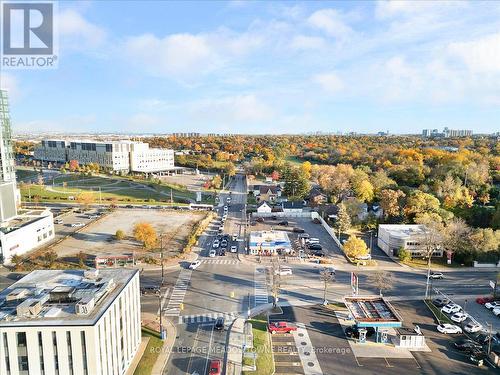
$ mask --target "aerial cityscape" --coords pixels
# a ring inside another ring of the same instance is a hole
[[[500,373],[500,3],[488,1],[210,1],[0,1],[0,375],[204,375],[469,374]]]

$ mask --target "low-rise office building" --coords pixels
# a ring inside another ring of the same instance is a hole
[[[34,271],[0,293],[0,374],[11,375],[106,375],[125,374],[138,350],[141,338],[139,271],[127,269],[108,269],[104,270],[44,270]]]
[[[413,224],[380,224],[378,230],[378,235],[377,244],[388,256],[398,256],[399,250],[404,249],[409,251],[413,257],[419,257],[424,255],[425,247],[426,229],[425,225]],[[436,249],[433,254],[433,256],[438,257],[443,255],[443,249]]]
[[[36,147],[34,151],[34,158],[43,162],[48,162],[65,163],[75,159],[79,164],[84,165],[92,163],[97,164],[103,168],[115,172],[123,172],[156,173],[175,169],[174,162],[174,150],[164,149],[150,148],[148,143],[129,141],[111,141],[107,142],[95,141],[84,141],[42,140],[41,144]]]
[[[249,238],[249,250],[250,254],[257,255],[275,255],[279,253],[287,254],[292,251],[292,246],[289,238],[287,233],[283,231],[251,231]]]
[[[22,211],[17,215],[9,220],[5,221],[0,224],[0,263],[5,264],[11,264],[12,255],[20,255],[46,244],[54,238],[55,234],[53,219],[53,215],[49,209],[34,209]]]

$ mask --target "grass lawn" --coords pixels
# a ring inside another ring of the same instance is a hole
[[[437,259],[432,259],[431,265],[431,269],[454,268],[458,268],[462,267],[462,265],[455,263],[452,262],[452,264],[447,264],[447,261],[443,258],[435,258]],[[403,263],[411,267],[427,269],[427,260],[422,258],[415,258],[411,260]]]
[[[447,315],[443,313],[440,309],[433,304],[431,300],[424,300],[425,303],[431,311],[439,323],[446,323],[455,324],[454,322],[449,319]]]
[[[151,330],[147,328],[143,327],[142,330],[142,337],[149,337],[150,339],[141,359],[135,371],[134,370],[134,375],[147,375],[151,374],[154,365],[160,352],[157,348],[162,348],[164,343],[160,338],[159,333]]]
[[[274,373],[274,361],[271,348],[271,342],[267,328],[267,317],[264,315],[259,315],[250,320],[251,325],[252,323],[254,349],[257,353],[256,364],[256,371],[243,372],[246,375],[270,375]]]

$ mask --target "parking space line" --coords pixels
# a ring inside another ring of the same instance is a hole
[[[421,369],[422,368],[419,363],[414,356],[413,358],[416,364],[418,369]]]
[[[354,357],[357,363],[358,367],[362,367],[365,366],[361,364],[358,359],[356,355],[354,355]]]
[[[395,366],[390,365],[390,364],[385,356],[384,359],[387,365],[388,366],[385,366],[391,368]]]

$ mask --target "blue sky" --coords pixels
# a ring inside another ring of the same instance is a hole
[[[470,128],[477,133],[500,131],[500,3],[455,1],[340,2],[202,1],[195,2],[139,1],[62,1],[59,6],[59,66],[57,70],[1,71],[0,85],[10,91],[14,130],[55,131],[161,133],[184,131],[252,133],[298,133],[314,131],[342,131],[373,132],[388,130],[392,133],[418,133],[424,128]]]

